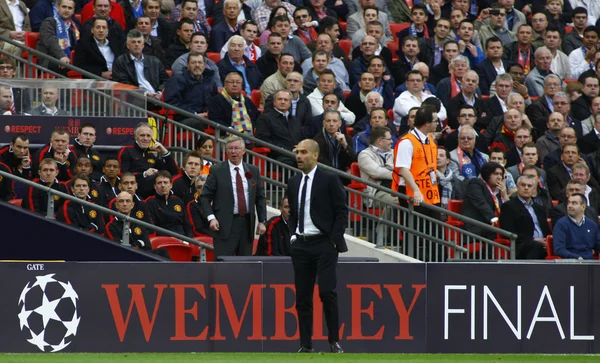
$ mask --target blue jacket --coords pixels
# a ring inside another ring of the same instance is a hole
[[[46,18],[54,16],[53,4],[52,0],[39,0],[31,9],[29,13],[30,20],[31,26],[33,32],[39,32],[41,24]]]
[[[363,150],[369,147],[370,143],[370,138],[371,126],[372,125],[368,124],[364,131],[361,132],[354,136],[353,141],[353,148],[357,155]],[[392,134],[392,149],[397,142],[397,138]]]
[[[260,73],[257,66],[253,63],[245,56],[243,58],[245,63],[246,73],[247,79],[243,80],[248,82],[251,90],[259,89],[262,81]],[[220,76],[222,81],[225,82],[226,75],[232,72],[239,72],[232,64],[231,60],[229,57],[228,53],[226,53],[224,58],[220,60],[217,64],[219,71]],[[241,89],[245,90],[245,86]],[[249,99],[252,95],[248,95]]]
[[[567,216],[560,218],[553,230],[553,244],[554,254],[564,258],[575,259],[582,257],[585,259],[592,259],[593,255],[592,250],[600,252],[600,230],[597,223],[587,218],[581,226],[578,226]]]
[[[205,69],[202,80],[194,78],[187,68],[183,70],[182,74],[171,77],[166,83],[164,96],[165,102],[183,109],[192,113],[199,113],[206,112],[212,96],[217,95],[217,88],[212,78],[214,71]]]

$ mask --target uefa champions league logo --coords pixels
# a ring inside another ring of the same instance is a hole
[[[77,310],[79,297],[69,281],[65,282],[54,279],[54,273],[42,276],[36,276],[36,281],[31,285],[32,281],[28,282],[20,294],[18,304],[21,309],[18,315],[21,330],[29,333],[28,342],[36,346],[43,352],[59,352],[68,346],[76,335],[80,319]]]

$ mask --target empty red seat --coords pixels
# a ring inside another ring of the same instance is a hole
[[[8,203],[16,206],[21,207],[22,201],[22,199],[11,199],[13,200],[9,200]]]
[[[343,49],[347,56],[351,54],[352,45],[352,41],[349,39],[340,39],[338,45]]]
[[[205,235],[200,235],[202,236],[198,236],[194,237],[194,239],[200,242],[202,242],[209,245],[214,246],[214,242],[212,237]],[[215,260],[214,250],[212,250],[206,249],[206,258],[207,262],[214,262]],[[197,250],[199,255],[200,246],[194,246]]]
[[[221,60],[220,53],[216,52],[207,52],[206,55],[209,59],[216,63],[217,63]]]

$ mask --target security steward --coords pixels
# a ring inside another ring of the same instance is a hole
[[[171,174],[166,170],[162,170],[157,172],[155,179],[155,194],[149,197],[145,201],[147,204],[151,217],[155,225],[169,230],[176,233],[190,237],[193,237],[193,232],[186,217],[184,201],[173,194],[172,191]],[[155,235],[161,235],[159,231]]]
[[[105,231],[105,225],[101,213],[94,209],[82,204],[79,204],[70,200],[66,200],[56,214],[56,219],[76,228],[103,235]],[[71,191],[73,195],[79,199],[91,202],[88,196],[90,191],[91,185],[90,179],[86,175],[79,174],[72,178],[71,187]]]

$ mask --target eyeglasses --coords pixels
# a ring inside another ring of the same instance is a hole
[[[14,70],[12,69],[15,69],[11,66],[0,66],[0,71]]]
[[[474,140],[474,137],[459,137],[459,140],[464,141],[470,141]]]

